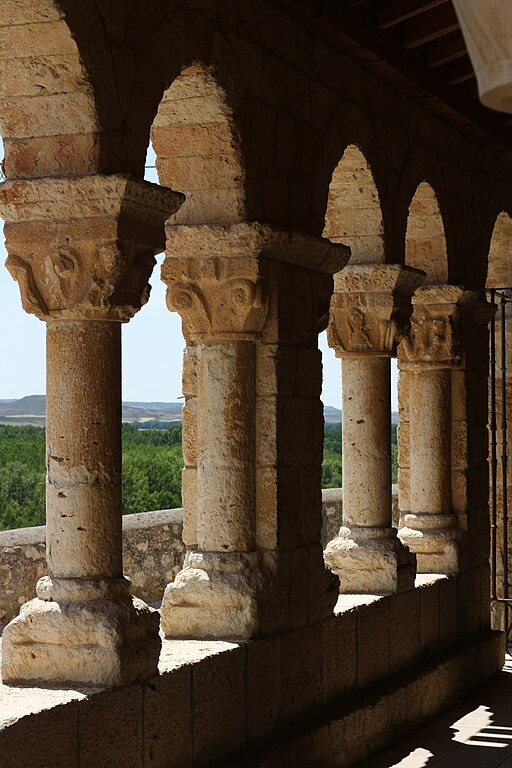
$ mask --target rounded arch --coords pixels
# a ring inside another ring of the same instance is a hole
[[[196,63],[184,69],[165,92],[160,102],[151,130],[151,140],[156,156],[156,165],[160,183],[185,193],[186,201],[172,220],[176,223],[186,224],[219,223],[233,223],[243,220],[246,212],[245,199],[245,176],[239,138],[234,122],[233,113],[225,92],[216,79],[213,68],[200,63]]]
[[[497,215],[492,232],[489,248],[488,257],[486,288],[503,288],[512,286],[512,218],[507,212],[503,211]]]
[[[29,0],[16,3],[2,3],[0,9],[0,129],[5,145],[4,171],[9,178],[56,176],[75,176],[108,171],[108,164],[118,150],[119,141],[111,141],[112,147],[106,147],[108,133],[113,133],[122,123],[122,115],[115,89],[115,80],[112,72],[112,58],[99,16],[91,7],[86,15],[69,0]]]
[[[341,159],[333,172],[329,189],[323,236],[334,242],[343,243],[351,247],[351,256],[350,263],[381,263],[385,262],[384,247],[384,227],[379,194],[369,165],[362,151],[352,143],[345,150]]]
[[[406,265],[423,270],[427,275],[425,283],[445,283],[448,279],[448,265],[447,246],[443,219],[435,191],[427,181],[423,181],[418,185],[409,205],[405,238],[405,261]]]

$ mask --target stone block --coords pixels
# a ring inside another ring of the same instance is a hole
[[[91,97],[85,92],[39,96],[25,96],[16,98],[16,110],[8,100],[0,97],[0,107],[4,116],[4,135],[10,137],[29,138],[33,136],[53,134],[58,135],[66,135],[74,133],[89,133],[97,128],[97,119]]]
[[[279,393],[278,382],[278,362],[280,354],[280,350],[277,344],[270,344],[260,343],[256,345],[256,396],[274,396]]]
[[[256,409],[255,421],[256,427],[256,464],[259,466],[272,466],[276,465],[278,460],[277,447],[277,413],[279,405],[279,401],[277,397],[256,397]]]
[[[288,595],[290,615],[290,627],[293,628],[304,626],[308,620],[308,602],[309,580],[310,576],[309,571],[309,557],[307,548],[303,547],[299,547],[291,551],[289,555],[290,570]]]
[[[404,420],[403,420],[398,423],[397,432],[398,456],[398,464],[400,468],[408,468],[410,463],[410,423]]]
[[[192,666],[186,665],[172,671],[161,675],[143,687],[144,725],[143,737],[144,767],[149,768],[178,768],[184,765],[192,764],[193,757],[192,740],[192,716],[191,703],[192,681]]]
[[[480,597],[478,590],[480,584],[475,571],[470,570],[458,575],[457,580],[457,607],[459,638],[461,640],[465,640],[477,634],[479,630],[480,620]]]
[[[256,530],[255,534],[257,547],[267,549],[273,549],[277,546],[278,538],[277,497],[277,470],[273,467],[257,467],[255,471],[256,525]]]
[[[159,158],[191,157],[227,155],[233,152],[233,137],[230,125],[227,120],[223,122],[213,122],[206,124],[185,123],[181,124],[175,124],[171,127],[154,126],[152,130],[152,140],[153,146]]]
[[[282,636],[281,645],[281,707],[279,719],[281,726],[298,722],[302,719],[311,715],[321,707],[323,700],[323,670],[322,647],[323,627],[321,622],[294,631]]]
[[[363,687],[388,675],[390,667],[389,625],[390,609],[390,597],[384,597],[372,603],[360,606],[357,612],[358,660],[358,685]]]
[[[321,479],[321,467],[305,467],[298,470],[299,488],[299,503],[298,507],[299,519],[299,538],[301,543],[306,544],[315,544],[320,541],[322,526],[322,516],[321,512],[322,504]]]
[[[353,689],[357,682],[357,639],[356,635],[357,621],[356,609],[334,615],[323,622],[323,679],[324,703],[327,704],[337,697]]]
[[[197,462],[197,397],[188,397],[182,409],[182,448],[185,465],[190,467],[196,466]]]
[[[240,185],[240,166],[239,161],[234,152],[223,155],[207,155],[187,157],[174,157],[168,160],[159,157],[157,164],[159,173],[168,178],[172,179],[172,187],[179,190],[198,189],[238,189]]]
[[[114,765],[125,765],[131,768],[143,768],[143,759],[141,747],[143,730],[142,713],[142,690],[140,686],[131,686],[123,689],[104,691],[91,696],[88,700],[79,702],[78,709],[78,761],[81,768],[110,768]]]
[[[440,583],[436,582],[419,587],[417,591],[419,594],[419,608],[420,650],[423,657],[430,658],[438,652],[439,648],[439,625],[440,607],[439,584]]]
[[[321,351],[317,349],[303,348],[299,348],[297,352],[297,376],[296,389],[297,393],[307,396],[320,397],[322,386],[322,358]]]
[[[182,536],[184,544],[189,547],[193,547],[197,546],[197,469],[192,467],[186,467],[182,472],[182,492],[183,514],[183,529]]]
[[[248,743],[256,743],[261,746],[262,741],[271,734],[278,720],[281,704],[281,639],[277,637],[269,640],[263,639],[252,642],[247,645],[247,676],[246,681],[247,719],[247,735]]]
[[[291,548],[296,547],[301,544],[300,533],[300,499],[299,470],[293,467],[285,467],[278,470],[277,494],[277,539],[279,547]]]
[[[13,60],[12,53],[13,49],[20,58],[70,54],[78,57],[77,47],[66,21],[57,19],[52,21],[47,21],[43,28],[38,24],[28,23],[6,27],[0,26],[0,57]]]
[[[78,702],[72,702],[62,706],[18,719],[7,727],[0,729],[0,762],[3,768],[17,768],[33,766],[41,766],[41,768],[66,768],[77,765],[78,740]]]
[[[400,466],[398,474],[398,504],[401,512],[407,512],[410,506],[410,469]]]
[[[293,277],[293,289],[294,293],[293,314],[293,340],[298,344],[311,344],[314,338],[315,346],[317,343],[317,314],[316,307],[313,306],[313,293],[311,289],[311,278],[307,270],[294,270]]]
[[[459,635],[458,626],[457,587],[457,581],[456,577],[443,577],[439,582],[439,638],[440,650],[447,649],[456,643]]]
[[[418,660],[420,651],[420,607],[419,590],[413,589],[406,592],[390,596],[389,601],[390,612],[389,619],[389,650],[390,674],[393,674],[410,666]]]
[[[245,659],[246,647],[241,647],[204,659],[192,668],[192,708],[194,765],[209,765],[243,749],[245,745],[246,727],[245,702]]]
[[[6,176],[13,178],[34,178],[61,174],[70,175],[83,175],[94,173],[99,159],[100,149],[97,133],[90,132],[85,134],[73,135],[62,135],[49,137],[17,139],[11,141],[5,137],[4,142],[5,158],[4,162]]]

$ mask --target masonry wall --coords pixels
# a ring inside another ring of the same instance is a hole
[[[78,759],[81,768],[110,768],[123,765],[132,768],[188,768],[194,766],[227,766],[268,768],[353,766],[421,723],[493,674],[503,663],[504,635],[488,631],[488,602],[474,601],[489,570],[481,569],[468,577],[430,578],[415,590],[378,599],[344,602],[329,619],[286,634],[240,644],[217,641],[164,641],[159,676],[141,684],[111,691],[10,689],[0,685],[0,751],[3,768],[75,768]]]

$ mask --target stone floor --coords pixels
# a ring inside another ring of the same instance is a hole
[[[441,768],[512,768],[512,657],[507,655],[505,667],[501,674],[485,687],[397,744],[364,764],[365,768]]]

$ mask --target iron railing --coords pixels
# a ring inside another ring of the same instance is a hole
[[[491,551],[491,608],[495,610],[499,606],[503,606],[504,616],[504,626],[508,635],[512,627],[509,621],[510,604],[512,600],[509,595],[509,525],[508,521],[510,500],[508,494],[507,375],[510,370],[508,349],[510,342],[507,324],[507,307],[512,304],[512,287],[489,289],[488,294],[489,301],[498,307],[490,325],[490,334],[489,411],[490,455],[489,459],[490,491]],[[502,560],[502,569],[498,568],[500,556]],[[501,530],[501,541],[498,535]]]

